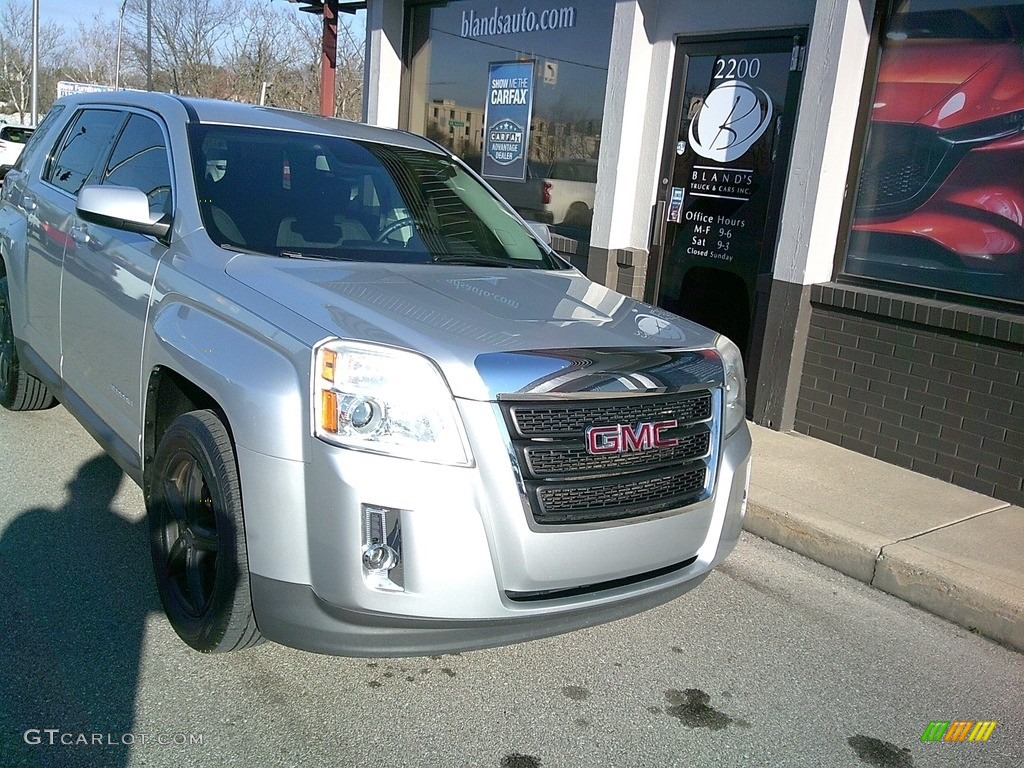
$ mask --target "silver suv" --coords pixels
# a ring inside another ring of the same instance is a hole
[[[305,649],[347,655],[411,655],[484,647],[531,639],[622,617],[664,602],[697,585],[737,542],[744,512],[751,443],[744,418],[742,365],[735,345],[715,333],[593,283],[564,262],[457,158],[420,136],[297,113],[152,93],[72,95],[56,103],[3,184],[0,226],[0,404],[17,411],[63,403],[145,491],[156,583],[168,618],[185,643],[205,653],[241,649],[266,639]]]

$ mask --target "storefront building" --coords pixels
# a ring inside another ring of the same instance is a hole
[[[750,419],[774,429],[795,430],[1016,504],[1024,499],[1024,0],[726,0],[710,3],[699,0],[367,0],[366,120],[421,133],[449,147],[478,169],[525,217],[549,224],[557,247],[598,282],[680,313],[729,335],[745,351]]]

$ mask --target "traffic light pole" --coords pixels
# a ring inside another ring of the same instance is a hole
[[[320,114],[326,116],[334,116],[336,83],[338,20],[338,0],[325,0],[323,4],[323,22],[321,68],[321,81]]]

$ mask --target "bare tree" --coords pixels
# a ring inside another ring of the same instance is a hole
[[[30,0],[7,0],[0,8],[0,98],[7,103],[7,112],[18,112],[20,121],[24,122],[31,111],[32,52],[32,13]],[[52,23],[41,23],[39,31],[39,94],[39,107],[45,111],[55,96],[54,63],[67,49],[63,30]]]
[[[228,44],[225,64],[229,70],[233,97],[239,100],[253,103],[258,102],[266,87],[272,87],[286,69],[289,49],[287,36],[282,34],[282,28],[286,26],[287,20],[279,4],[275,9],[268,0],[243,5]]]
[[[300,11],[295,4],[272,0],[162,0],[152,3],[152,48],[153,88],[177,93],[258,102],[266,83],[267,104],[311,112],[318,112],[320,96],[322,16]],[[53,23],[40,25],[40,108],[44,112],[56,95],[56,79],[113,85],[116,78],[122,85],[145,88],[147,55],[147,0],[126,0],[120,66],[117,71],[118,19],[109,20],[101,14],[77,23],[72,34]],[[23,115],[31,109],[31,0],[0,0],[0,99]],[[362,110],[363,64],[363,33],[350,15],[342,14],[338,24],[337,66],[335,72],[335,115],[358,120]]]
[[[237,12],[230,0],[163,0],[152,3],[152,59],[155,88],[189,95],[225,97],[230,95],[224,73],[220,66],[221,48],[229,36]],[[128,0],[125,16],[126,38],[130,40],[129,47],[135,60],[144,68],[147,60],[147,0]]]
[[[77,20],[72,44],[59,64],[58,75],[61,79],[98,84],[115,85],[117,61],[118,26],[116,20],[111,21],[100,12],[96,14],[88,21]]]
[[[269,84],[267,103],[282,107],[312,112],[318,111],[321,79],[322,16],[297,11],[294,5],[273,3],[268,0],[250,0],[247,6],[243,3],[228,61],[233,77],[234,98],[257,102],[264,82]],[[344,16],[338,22],[338,44],[335,75],[335,115],[357,120],[361,115],[362,103],[363,69],[362,35],[354,32],[350,17]]]
[[[544,159],[569,158],[579,159],[598,158],[601,132],[602,127],[600,117],[588,113],[576,106],[568,106],[564,103],[559,103],[552,109],[547,125],[544,148],[551,157]]]
[[[336,116],[357,120],[362,116],[362,99],[364,83],[363,77],[364,69],[364,37],[354,34],[352,24],[348,21],[348,17],[339,18],[336,80]]]

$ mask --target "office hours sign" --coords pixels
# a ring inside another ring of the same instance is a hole
[[[680,38],[677,42],[677,56],[670,100],[672,112],[665,140],[657,210],[660,220],[651,243],[657,279],[647,296],[658,305],[726,334],[746,352],[757,349],[767,310],[776,245],[801,80],[804,49],[801,30],[780,30],[759,38],[706,41]]]
[[[671,163],[670,184],[667,192],[666,221],[673,231],[673,241],[664,266],[675,275],[662,277],[679,280],[682,265],[696,263],[742,274],[750,284],[773,259],[763,248],[773,248],[780,205],[773,206],[773,190],[779,192],[785,167],[779,156],[781,126],[793,124],[786,112],[795,55],[791,41],[780,50],[758,50],[756,45],[741,46],[734,52],[687,56]],[[664,279],[662,289],[673,290]]]
[[[481,174],[486,178],[523,181],[526,177],[534,85],[534,61],[515,61],[511,62],[496,62],[489,65],[487,98],[485,107],[483,156]]]

